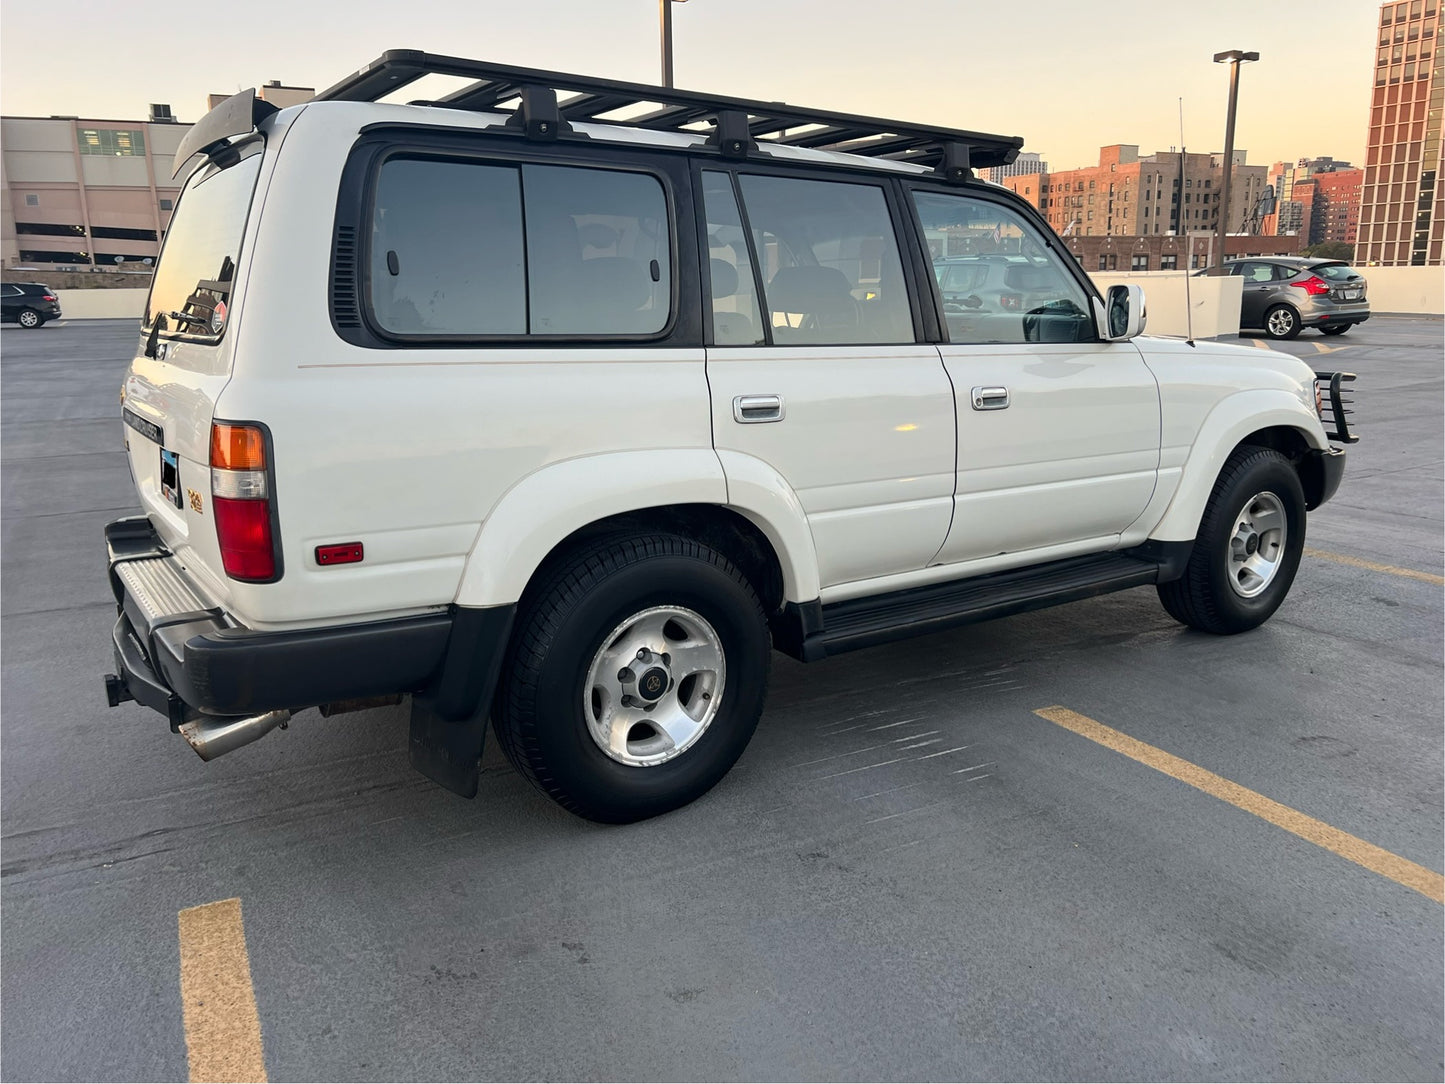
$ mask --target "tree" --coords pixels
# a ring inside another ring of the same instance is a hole
[[[1327,241],[1308,246],[1302,250],[1301,254],[1305,256],[1346,261],[1350,261],[1354,254],[1354,246],[1344,242],[1334,241]]]

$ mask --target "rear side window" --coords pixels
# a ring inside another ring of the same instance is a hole
[[[261,155],[256,152],[235,165],[215,172],[198,171],[183,193],[168,229],[147,305],[145,320],[148,327],[157,314],[166,314],[170,330],[215,339],[223,330],[246,222],[261,162]]]
[[[373,205],[370,271],[371,313],[382,330],[399,337],[654,336],[669,323],[672,273],[669,222],[665,192],[657,177],[633,172],[529,164],[518,166],[452,160],[392,158],[381,167]]]

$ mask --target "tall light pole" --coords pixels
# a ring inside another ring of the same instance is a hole
[[[1260,53],[1231,50],[1215,54],[1213,62],[1230,64],[1230,84],[1225,139],[1223,177],[1220,195],[1221,206],[1216,230],[1218,254],[1221,265],[1227,259],[1226,238],[1230,211],[1229,206],[1233,163],[1232,161],[1240,63],[1259,60]]]
[[[686,0],[659,0],[663,85],[670,88],[674,86],[673,71],[672,40],[672,27],[671,4],[686,2]]]

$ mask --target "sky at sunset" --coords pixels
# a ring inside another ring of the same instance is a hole
[[[1136,142],[1145,153],[1179,144],[1178,99],[1184,98],[1185,143],[1194,151],[1222,150],[1228,68],[1210,62],[1215,52],[1236,48],[1262,54],[1243,69],[1236,143],[1255,165],[1324,154],[1362,164],[1378,4],[1370,0],[1264,3],[1241,0],[985,0],[688,0],[673,6],[676,83],[684,88],[1015,135],[1057,169],[1096,164],[1099,145]],[[143,119],[149,102],[167,102],[182,122],[199,119],[209,92],[229,92],[270,81],[323,88],[390,48],[408,48],[642,82],[659,82],[658,0],[442,0],[321,2],[299,0],[197,5],[151,0],[49,0],[43,5],[0,0],[0,111],[11,116],[77,115],[93,119]]]

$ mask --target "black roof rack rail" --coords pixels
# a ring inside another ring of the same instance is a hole
[[[389,50],[376,60],[317,95],[317,100],[375,101],[427,75],[440,74],[473,81],[430,106],[492,112],[521,97],[524,105],[515,123],[534,138],[552,139],[567,131],[571,122],[614,124],[645,129],[703,135],[727,157],[744,157],[761,142],[912,162],[935,169],[951,182],[970,178],[970,169],[1005,165],[1015,160],[1023,143],[1022,138],[896,121],[614,80],[512,66],[410,50]],[[639,114],[618,118],[602,115],[645,105],[657,107]]]

